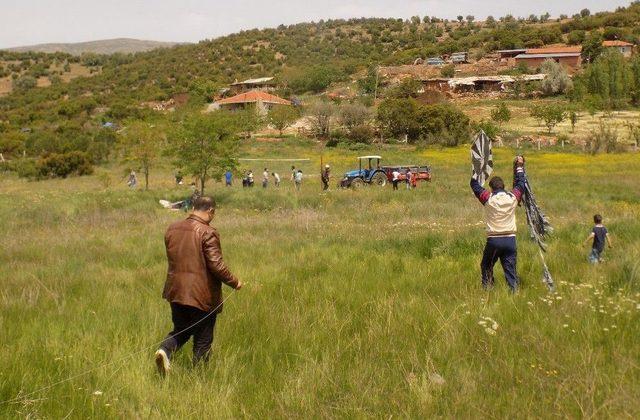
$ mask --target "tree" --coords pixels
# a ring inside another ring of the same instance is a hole
[[[257,131],[261,127],[263,123],[263,118],[259,115],[255,106],[251,105],[244,109],[235,113],[237,122],[239,130],[244,133],[245,138],[250,138],[253,132]]]
[[[346,129],[350,130],[357,126],[362,125],[369,121],[371,118],[371,112],[366,106],[358,104],[345,104],[340,108],[339,113],[339,121]]]
[[[547,75],[541,82],[541,89],[545,95],[550,95],[563,94],[570,90],[573,84],[571,79],[563,65],[547,58],[541,66],[540,72]]]
[[[556,104],[540,104],[542,105],[533,106],[530,111],[530,115],[544,124],[547,128],[550,135],[555,126],[560,123],[566,119],[566,111],[563,105]]]
[[[470,26],[474,21],[475,19],[476,18],[472,15],[467,15],[466,18],[466,20]]]
[[[271,109],[268,115],[268,120],[271,125],[279,131],[279,135],[282,136],[283,130],[291,125],[299,118],[299,114],[297,110],[293,107],[289,106],[276,106],[275,108]]]
[[[582,44],[582,60],[585,62],[591,63],[595,61],[600,55],[604,49],[602,45],[602,37],[599,32],[593,31],[587,36]]]
[[[35,88],[37,85],[37,80],[33,77],[29,75],[24,75],[12,81],[12,86],[15,91],[26,91]]]
[[[503,123],[510,121],[511,117],[511,112],[508,108],[504,102],[499,103],[491,112],[491,119],[497,123],[498,127],[501,127]]]
[[[461,23],[463,22],[464,18],[462,15],[458,15],[457,18],[458,22]]]
[[[587,8],[585,8],[580,11],[580,16],[584,18],[590,16],[591,13],[589,9]]]
[[[226,169],[235,168],[237,147],[236,135],[239,130],[237,116],[224,112],[216,112],[208,114],[195,113],[185,118],[173,134],[172,139],[172,145],[168,152],[175,158],[175,165],[184,172],[197,178],[200,184],[200,191],[204,196],[207,180],[221,176]]]
[[[550,13],[548,12],[546,12],[546,13],[540,16],[540,22],[544,23],[548,21],[550,17]]]
[[[307,111],[307,114],[310,120],[315,137],[327,139],[330,135],[331,119],[334,113],[334,106],[328,102],[321,101],[311,105]]]
[[[572,134],[575,130],[575,126],[577,123],[579,119],[579,115],[577,111],[574,109],[569,112],[569,118],[571,125],[572,129],[571,130]]]
[[[142,172],[145,176],[145,190],[149,189],[149,174],[151,169],[155,164],[165,143],[165,133],[158,127],[143,121],[137,121],[127,125],[120,135],[121,144],[125,162],[134,163]]]
[[[450,65],[446,65],[441,68],[441,73],[442,77],[450,78],[455,76],[455,66],[452,64],[448,64]]]

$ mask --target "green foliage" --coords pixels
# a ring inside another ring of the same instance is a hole
[[[220,111],[204,115],[200,114],[192,114],[184,119],[172,135],[171,144],[169,152],[175,159],[175,165],[184,172],[197,178],[200,183],[200,191],[204,195],[207,180],[221,177],[225,170],[236,168],[237,139],[236,135],[239,129],[238,116],[225,112]]]
[[[571,78],[563,65],[552,60],[549,59],[545,60],[540,69],[541,74],[542,73],[547,75],[542,81],[540,85],[543,93],[548,96],[553,95],[564,94],[572,88],[573,84]]]
[[[491,112],[491,119],[499,125],[501,125],[511,120],[511,112],[505,103],[501,101]]]
[[[310,120],[311,126],[314,136],[318,138],[327,139],[330,137],[331,127],[331,120],[335,112],[335,106],[328,102],[320,101],[311,105],[307,108],[306,113]]]
[[[13,89],[18,92],[25,91],[35,88],[37,85],[37,81],[35,77],[28,75],[24,75],[13,80],[12,85]]]
[[[583,30],[576,30],[572,31],[568,34],[567,39],[568,44],[573,45],[582,45],[586,38],[586,32]]]
[[[579,94],[573,95],[582,100],[585,95],[597,96],[605,107],[614,109],[623,107],[629,103],[635,97],[640,81],[640,67],[636,67],[638,62],[634,61],[633,66],[616,51],[610,51],[603,54],[593,63],[586,68],[583,73],[576,78],[576,84],[580,85],[578,89]]]
[[[269,111],[268,117],[269,124],[271,125],[279,131],[280,136],[282,136],[283,130],[291,125],[296,122],[300,115],[299,111],[295,108],[290,106],[277,106]]]
[[[93,173],[93,167],[89,157],[86,153],[77,151],[73,151],[63,154],[58,154],[54,153],[46,156],[40,159],[36,162],[37,178],[65,178],[72,175],[82,176],[83,175],[89,175]]]
[[[4,156],[6,158],[16,155],[21,152],[24,148],[26,137],[23,133],[15,132],[10,132],[8,133],[0,133],[0,151]]]
[[[591,32],[584,40],[582,43],[582,57],[583,61],[589,63],[593,63],[602,53],[604,49],[602,45],[602,37],[599,32]]]
[[[295,93],[318,93],[325,90],[333,83],[344,79],[344,74],[341,70],[334,66],[318,65],[317,66],[305,67],[296,70],[285,76],[288,87]]]
[[[385,99],[378,108],[377,120],[387,136],[400,138],[406,135],[408,140],[412,142],[423,140],[431,143],[452,146],[469,140],[469,118],[463,113],[452,105],[446,104],[422,105],[412,98],[406,99]]]
[[[440,72],[442,77],[449,78],[451,78],[455,76],[455,67],[453,64],[449,64],[442,67]]]
[[[407,98],[416,98],[418,95],[418,90],[423,87],[419,80],[409,77],[404,79],[399,83],[393,87],[389,88],[385,94],[385,97],[390,98],[400,99]]]
[[[250,138],[252,134],[260,128],[265,123],[264,119],[258,112],[254,105],[249,105],[244,109],[239,111],[235,111],[235,118],[238,128],[243,134],[246,138]]]
[[[145,189],[148,190],[149,186],[149,174],[151,169],[157,162],[165,145],[165,134],[163,129],[147,122],[140,121],[136,121],[127,125],[120,135],[120,144],[125,162],[134,164],[140,168],[145,177]]]
[[[500,131],[500,127],[491,120],[480,120],[482,121],[472,123],[472,131],[477,132],[483,130],[488,137],[493,140],[499,135]]]
[[[586,151],[593,155],[594,155],[602,151],[609,153],[620,151],[620,146],[618,140],[618,133],[611,125],[607,124],[601,119],[598,126],[598,130],[592,131],[586,140],[585,145]]]
[[[548,130],[549,135],[555,126],[565,120],[567,116],[566,107],[560,104],[550,103],[542,104],[531,107],[530,111],[530,115],[545,125]]]

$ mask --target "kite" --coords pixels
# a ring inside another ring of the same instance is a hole
[[[477,180],[483,186],[485,182],[490,176],[493,171],[493,158],[492,153],[491,140],[482,129],[476,136],[471,148],[472,174],[473,179]]]
[[[525,185],[522,197],[522,204],[525,210],[527,222],[532,239],[538,244],[539,252],[543,266],[543,281],[552,293],[555,289],[554,282],[545,260],[544,253],[548,249],[545,240],[547,235],[551,233],[553,229],[548,219],[539,207],[537,203],[528,179],[525,172]],[[515,176],[516,166],[514,162],[514,180]]]

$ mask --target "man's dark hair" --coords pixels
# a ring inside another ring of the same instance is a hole
[[[595,224],[599,224],[602,223],[602,219],[603,219],[601,215],[599,214],[595,214],[593,217],[594,222]]]
[[[204,196],[197,198],[194,203],[194,210],[199,211],[208,211],[212,209],[215,209],[216,205],[215,201],[212,197],[208,196]]]
[[[504,180],[503,182],[502,178],[496,176],[496,177],[491,178],[490,182],[489,180],[489,185],[492,190],[495,191],[499,190],[503,190],[505,187]]]

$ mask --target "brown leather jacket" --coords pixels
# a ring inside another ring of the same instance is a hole
[[[208,312],[216,309],[216,313],[222,311],[222,282],[233,288],[237,287],[238,281],[223,261],[219,235],[216,229],[212,227],[202,219],[194,215],[190,215],[187,219],[174,223],[169,226],[165,235],[165,243],[168,262],[168,273],[162,297],[171,302],[194,307]]]

